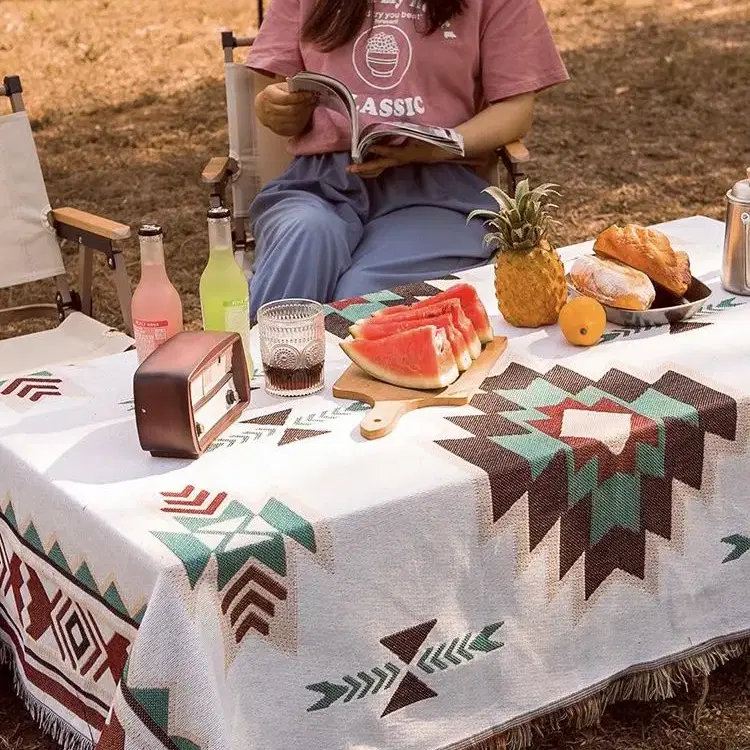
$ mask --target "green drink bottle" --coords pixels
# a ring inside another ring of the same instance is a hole
[[[237,332],[241,337],[245,351],[249,375],[253,375],[253,364],[249,343],[250,324],[249,315],[249,298],[248,281],[234,257],[231,228],[230,212],[225,206],[208,210],[209,260],[200,278],[199,291],[204,331],[213,331]]]

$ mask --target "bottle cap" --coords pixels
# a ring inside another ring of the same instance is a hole
[[[141,237],[152,237],[162,235],[163,231],[161,226],[156,224],[145,224],[140,227],[137,234]]]
[[[226,219],[231,217],[231,212],[227,207],[221,206],[219,207],[213,207],[209,209],[208,214],[208,219]]]

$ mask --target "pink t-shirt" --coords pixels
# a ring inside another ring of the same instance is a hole
[[[454,128],[472,118],[485,105],[520,94],[535,91],[566,81],[568,77],[538,0],[470,0],[462,14],[428,37],[418,31],[422,17],[422,0],[375,0],[374,26],[369,19],[352,41],[328,54],[301,40],[301,29],[316,0],[273,0],[246,63],[255,70],[287,77],[304,70],[332,75],[345,83],[355,95],[362,127],[372,122],[396,120]],[[317,107],[310,130],[289,142],[294,155],[349,151],[350,131],[346,117],[325,107]]]

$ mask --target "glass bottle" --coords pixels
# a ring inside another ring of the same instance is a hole
[[[140,246],[141,276],[132,298],[131,308],[136,349],[139,363],[171,337],[183,330],[183,313],[181,300],[177,291],[168,278],[165,265],[162,228],[154,224],[140,226],[138,233]]]
[[[225,206],[208,210],[209,260],[201,276],[199,290],[204,330],[237,332],[242,340],[245,352],[249,376],[253,376],[253,364],[249,343],[250,326],[249,309],[249,291],[247,278],[234,257],[230,213]]]

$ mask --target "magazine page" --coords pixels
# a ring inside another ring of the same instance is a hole
[[[437,146],[456,156],[464,156],[464,146],[462,136],[455,130],[446,128],[399,122],[388,122],[386,123],[374,123],[364,128],[359,141],[359,153],[362,158],[375,141],[387,138],[400,137],[410,138]]]
[[[351,92],[346,85],[333,77],[318,73],[307,71],[296,74],[287,80],[290,92],[310,92],[319,95],[319,104],[345,115],[351,121],[352,137],[352,151],[354,151],[360,135],[357,107]]]

